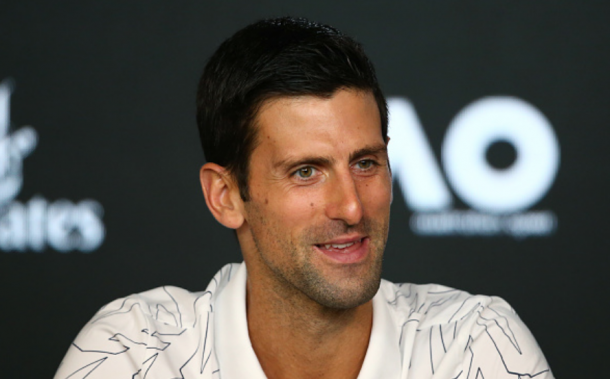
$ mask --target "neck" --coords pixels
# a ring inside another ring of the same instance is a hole
[[[281,286],[275,286],[265,280],[265,276],[255,271],[249,272],[247,284],[247,313],[249,333],[253,348],[268,379],[285,378],[357,378],[367,350],[372,324],[372,301],[352,309],[342,310],[325,308],[296,290],[287,290]]]

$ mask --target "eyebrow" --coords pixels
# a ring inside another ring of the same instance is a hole
[[[328,165],[332,165],[335,161],[332,157],[309,156],[297,158],[288,158],[280,161],[274,164],[274,168],[280,168],[286,170],[288,170],[294,167],[305,164],[321,166]]]
[[[351,153],[349,159],[350,163],[351,162],[361,157],[368,155],[376,155],[382,153],[387,156],[387,147],[384,143],[379,145],[372,146],[368,146]]]
[[[335,161],[335,159],[331,157],[317,156],[306,156],[304,157],[284,159],[274,164],[274,168],[279,168],[287,170],[300,165],[310,165],[325,166],[332,165]],[[387,155],[387,147],[384,143],[379,145],[371,146],[367,146],[351,153],[348,160],[351,162],[361,157],[368,155],[376,155],[382,153]]]

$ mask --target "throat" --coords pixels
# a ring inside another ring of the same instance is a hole
[[[366,354],[372,326],[372,301],[355,308],[344,310],[314,308],[301,309],[285,299],[275,298],[272,302],[256,300],[256,293],[247,293],[247,306],[248,330],[253,349],[265,373],[268,378],[288,378],[357,378]]]

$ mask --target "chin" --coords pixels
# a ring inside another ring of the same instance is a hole
[[[331,309],[352,309],[366,303],[372,299],[378,291],[380,283],[380,274],[365,280],[360,279],[355,282],[351,280],[346,283],[337,284],[314,282],[314,287],[304,291],[312,300],[325,307]]]

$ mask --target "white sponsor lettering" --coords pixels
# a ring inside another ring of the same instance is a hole
[[[431,236],[490,236],[506,234],[518,238],[533,236],[548,236],[555,230],[557,221],[554,213],[549,211],[537,211],[505,215],[487,214],[469,210],[462,211],[457,210],[447,212],[433,213],[414,213],[410,220],[410,227],[417,234]]]
[[[529,208],[541,199],[552,185],[559,166],[559,144],[550,124],[543,114],[531,105],[522,100],[512,97],[488,97],[470,104],[459,113],[449,125],[442,147],[442,161],[446,176],[455,192],[465,203],[478,210],[491,213],[509,213]],[[484,154],[491,144],[498,141],[506,141],[513,145],[517,153],[516,161],[508,168],[501,170],[496,169],[487,162]]]
[[[74,251],[91,252],[101,245],[105,236],[105,229],[102,220],[103,210],[100,204],[93,200],[85,200],[75,203],[64,199],[50,202],[39,196],[32,198],[25,204],[15,200],[23,184],[22,165],[23,159],[33,151],[38,140],[36,131],[28,125],[10,133],[10,98],[13,86],[11,81],[5,80],[0,85],[0,249],[6,251],[32,251],[41,252],[48,247],[61,252]]]
[[[457,196],[475,210],[467,211],[452,210],[452,197],[417,114],[412,104],[404,98],[390,98],[389,153],[394,179],[398,181],[408,207],[416,213],[412,217],[410,226],[415,233],[425,235],[492,235],[507,234],[517,237],[550,235],[556,228],[557,222],[556,217],[551,211],[516,214],[531,207],[545,195],[553,183],[559,166],[560,156],[559,144],[550,122],[532,105],[518,98],[505,96],[501,97],[488,97],[474,102],[459,112],[449,126],[441,147],[442,165],[448,181]],[[516,152],[516,161],[509,167],[500,170],[492,167],[486,159],[486,152],[492,144],[500,141],[511,143]]]

